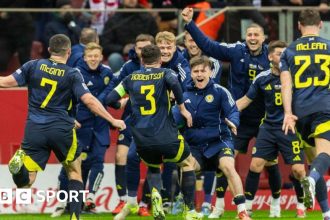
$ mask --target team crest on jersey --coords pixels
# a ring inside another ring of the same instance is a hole
[[[256,147],[253,147],[252,150],[252,155],[256,153],[257,150]]]
[[[104,84],[107,85],[109,84],[110,79],[107,75],[105,78],[104,76]]]
[[[214,96],[211,94],[210,94],[205,97],[205,101],[209,103],[212,103],[214,99]]]
[[[125,138],[124,134],[120,134],[118,137],[119,142],[120,141],[124,140],[124,136]]]

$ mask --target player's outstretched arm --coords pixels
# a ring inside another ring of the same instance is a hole
[[[236,101],[236,106],[237,104],[238,111],[242,111],[243,110],[251,104],[252,100],[250,99],[245,95],[246,96],[244,96]]]
[[[187,122],[186,121],[186,125],[189,127],[192,127],[193,123],[191,114],[185,107],[184,103],[180,104],[178,104],[178,109],[179,107],[180,112],[185,118]]]
[[[123,120],[118,120],[112,117],[109,113],[98,100],[94,96],[89,93],[87,93],[82,96],[81,97],[81,101],[94,113],[103,118],[113,125],[113,126],[118,128],[121,129],[125,129],[126,127],[126,126]]]
[[[286,135],[290,129],[293,133],[295,133],[295,128],[296,120],[298,119],[292,112],[292,80],[291,75],[289,71],[283,71],[280,76],[281,82],[281,91],[283,103],[284,111],[284,117],[282,129]]]
[[[9,76],[1,77],[0,78],[0,88],[6,88],[17,87],[18,85],[17,81],[15,80],[14,76],[10,75]]]

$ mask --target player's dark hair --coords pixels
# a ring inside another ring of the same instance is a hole
[[[277,40],[275,41],[271,41],[268,45],[268,52],[271,53],[275,51],[275,48],[283,48],[287,47],[287,43],[283,41]]]
[[[97,43],[98,43],[99,39],[98,35],[95,29],[91,28],[83,28],[81,32],[79,41],[80,43],[85,45],[92,42]]]
[[[140,42],[149,41],[152,43],[150,44],[155,44],[155,40],[153,36],[148,34],[140,34],[136,37],[135,42],[135,43]]]
[[[144,64],[151,64],[155,63],[160,60],[161,56],[161,52],[157,45],[150,44],[152,45],[148,45],[142,48],[141,54],[142,60]]]
[[[71,48],[71,42],[69,38],[66,35],[62,34],[57,34],[53,36],[52,36],[49,41],[49,51],[51,55],[55,55],[64,56],[66,53],[67,49]]]
[[[299,15],[299,19],[298,20],[302,26],[310,26],[319,25],[321,21],[321,17],[320,16],[319,11],[311,9],[307,9],[302,11],[301,11]]]
[[[193,57],[190,61],[190,66],[192,70],[195,66],[200,65],[208,66],[211,70],[212,64],[208,57],[204,55],[200,56],[197,56]]]

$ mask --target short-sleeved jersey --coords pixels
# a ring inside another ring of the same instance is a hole
[[[27,62],[20,68],[13,73],[13,75],[19,86],[28,85],[28,100],[29,104],[28,115],[28,119],[29,119],[38,124],[44,124],[59,120],[64,120],[72,123],[74,119],[69,116],[68,113],[72,106],[72,100],[81,98],[80,97],[84,94],[89,92],[79,71],[68,66],[49,59],[41,59]]]
[[[294,87],[293,96],[293,112],[300,118],[318,112],[330,112],[330,41],[314,35],[304,36],[291,43],[289,47],[284,51],[281,57],[281,66],[280,64],[281,71],[290,71]]]
[[[276,128],[281,127],[283,122],[284,114],[282,99],[281,92],[281,86],[280,77],[272,74],[271,69],[263,72],[258,75],[253,82],[250,87],[246,95],[250,99],[254,100],[258,95],[262,95],[264,97],[264,101],[266,113],[264,120],[265,125]]]
[[[183,103],[183,99],[181,87],[175,72],[169,69],[161,68],[142,68],[142,69],[134,72],[122,81],[122,86],[127,94],[128,92],[130,99],[132,108],[131,123],[132,134],[137,145],[145,145],[143,146],[171,143],[177,141],[177,137],[178,131],[169,107],[171,107],[169,96],[169,92],[172,91],[176,97],[176,99],[179,104]],[[116,87],[117,92],[120,90]]]

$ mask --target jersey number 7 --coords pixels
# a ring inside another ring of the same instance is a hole
[[[45,108],[49,102],[51,98],[54,94],[56,90],[57,86],[57,81],[51,80],[46,78],[42,78],[40,85],[44,87],[47,85],[45,84],[47,84],[51,85],[51,89],[43,102],[42,101],[41,108]]]

